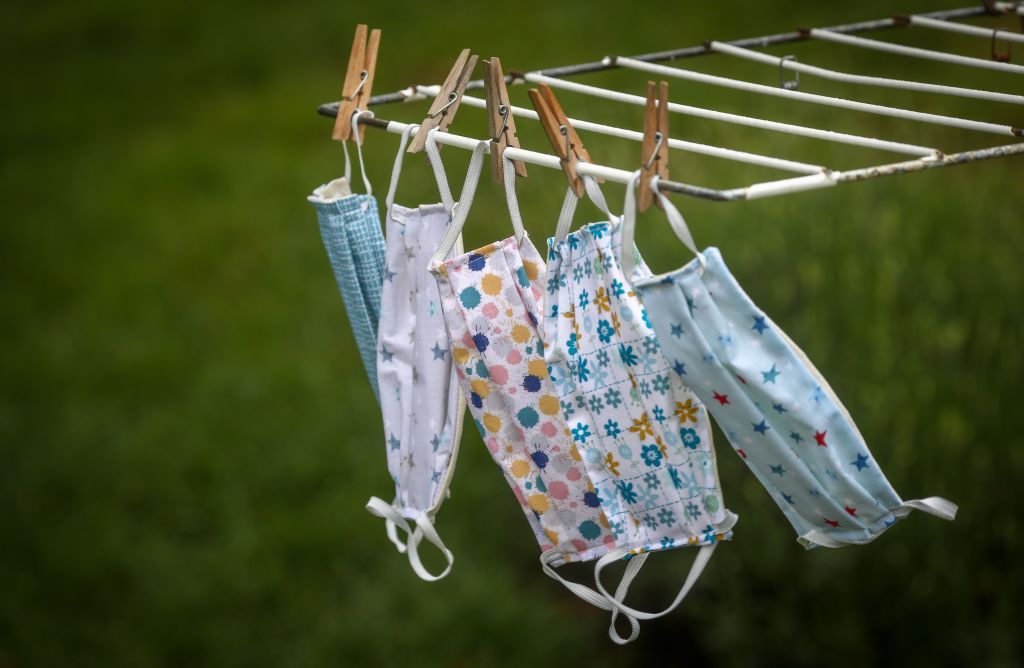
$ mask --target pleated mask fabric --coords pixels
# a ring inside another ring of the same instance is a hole
[[[388,468],[395,485],[395,500],[390,504],[374,496],[367,502],[368,511],[386,519],[387,534],[400,552],[407,553],[411,567],[423,580],[434,581],[445,577],[450,571],[454,558],[434,528],[435,516],[446,497],[456,463],[465,405],[451,361],[448,338],[435,281],[428,268],[429,260],[449,227],[454,203],[446,180],[439,184],[443,202],[411,208],[393,203],[410,134],[418,128],[412,125],[402,134],[387,198],[386,251],[377,352],[377,375],[380,386]],[[440,575],[429,572],[420,561],[419,545],[424,538],[439,549],[448,563]],[[399,539],[396,529],[403,530],[407,538]],[[456,252],[461,253],[461,240],[456,242]],[[432,161],[439,160],[435,152],[429,156]]]
[[[631,286],[634,279],[651,275],[640,259],[628,281],[618,261],[622,239],[622,221],[608,212],[597,184],[585,176],[590,197],[609,218],[568,233],[577,197],[568,190],[556,234],[549,242],[544,325],[545,358],[575,446],[581,452],[585,468],[611,527],[616,548],[599,559],[594,572],[599,589],[618,609],[638,619],[652,619],[668,613],[681,603],[720,541],[731,537],[736,516],[725,508],[718,476],[709,418],[701,401],[686,385],[686,368],[668,362],[642,302]],[[604,589],[600,576],[602,569],[616,560],[642,555],[632,563],[630,580],[650,553],[685,546],[702,546],[681,592],[668,608],[653,614],[630,609]],[[548,574],[563,582],[562,578],[547,568]]]
[[[375,396],[380,400],[376,370],[376,347],[384,264],[385,246],[376,200],[372,194],[372,187],[366,176],[358,134],[354,132],[366,194],[352,194],[349,185],[351,181],[351,166],[346,148],[345,176],[318,187],[307,198],[316,208],[321,235],[331,268],[343,301],[358,351]],[[353,116],[353,122],[364,112],[357,111]]]
[[[704,401],[736,451],[759,480],[793,526],[802,545],[834,547],[869,542],[915,508],[951,521],[958,507],[939,496],[903,502],[881,470],[849,414],[820,373],[787,335],[758,308],[735,280],[715,247],[699,253],[683,218],[667,198],[658,191],[656,178],[651,185],[668,216],[671,226],[697,257],[677,271],[636,281],[636,286],[669,360],[686,367],[688,385]],[[628,188],[625,237],[631,239],[635,215],[634,187]]]

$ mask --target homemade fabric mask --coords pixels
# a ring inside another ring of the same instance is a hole
[[[594,570],[598,588],[616,608],[638,619],[653,619],[674,610],[688,593],[721,539],[729,538],[737,517],[725,508],[718,478],[709,420],[702,402],[684,384],[685,368],[667,361],[643,305],[631,287],[632,279],[651,275],[642,259],[628,279],[618,261],[623,234],[619,219],[609,213],[595,181],[584,176],[590,198],[607,213],[609,222],[594,223],[568,234],[577,197],[568,189],[555,236],[549,240],[546,314],[544,320],[545,359],[575,446],[582,454],[584,466],[611,527],[616,547],[599,559]],[[650,551],[701,545],[686,582],[671,605],[659,613],[644,613],[624,606],[621,595],[610,596],[601,583],[600,572],[614,561],[632,557],[624,583],[633,578]],[[546,574],[565,583],[549,566],[560,559],[556,548],[541,555]]]
[[[377,352],[377,377],[380,385],[388,468],[397,490],[393,504],[373,496],[366,505],[370,512],[386,519],[387,534],[400,552],[407,553],[414,572],[425,581],[436,581],[448,575],[454,558],[433,527],[434,518],[445,498],[456,463],[465,403],[452,368],[447,331],[441,309],[437,286],[426,265],[447,231],[455,205],[444,173],[435,171],[443,203],[410,208],[393,203],[409,137],[419,126],[410,125],[402,135],[387,197],[386,265],[384,270]],[[436,576],[426,571],[419,557],[419,544],[423,538],[437,547],[448,561],[445,570]],[[427,150],[433,165],[440,161],[435,142],[429,140]],[[397,536],[396,528],[401,528],[409,538],[403,543]],[[458,253],[462,253],[460,237],[455,244]],[[407,519],[416,525],[411,530]]]
[[[902,501],[879,468],[844,406],[802,351],[749,298],[730,273],[716,247],[699,253],[682,216],[658,189],[656,176],[650,184],[677,235],[697,258],[676,271],[639,280],[635,283],[667,356],[685,377],[687,385],[703,400],[728,437],[731,444],[773,498],[797,532],[799,542],[807,548],[867,543],[915,509],[949,520],[954,519],[958,506],[939,497]],[[640,172],[627,189],[623,247],[631,247],[635,221],[635,188]],[[621,260],[625,267],[633,261],[626,254]]]
[[[345,154],[345,176],[318,187],[307,199],[316,206],[321,234],[331,267],[341,294],[359,353],[375,395],[379,399],[375,354],[384,262],[384,243],[376,201],[372,194],[372,187],[366,175],[359,134],[355,131],[354,136],[366,194],[352,194],[350,187],[351,179],[351,165],[346,142],[342,143]],[[360,114],[373,114],[367,111],[355,111],[352,122],[354,128]]]
[[[523,229],[514,192],[515,169],[509,161],[505,162],[506,191],[515,235],[458,257],[446,259],[465,221],[479,175],[487,142],[483,140],[474,150],[462,197],[453,222],[430,264],[438,283],[456,371],[472,415],[488,449],[519,502],[542,550],[553,553],[546,563],[553,565],[597,558],[616,546],[610,526],[564,419],[556,388],[549,377],[538,327],[543,310],[544,262]],[[607,611],[614,608],[605,597],[582,585],[566,583],[576,595]],[[639,623],[627,616],[633,630],[629,640],[636,637]]]

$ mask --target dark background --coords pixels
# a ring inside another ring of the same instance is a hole
[[[891,482],[906,499],[938,494],[961,504],[953,524],[917,513],[869,546],[806,552],[763,489],[719,438],[720,468],[728,505],[741,516],[734,541],[721,547],[689,599],[670,616],[644,624],[638,642],[618,648],[605,637],[607,618],[540,573],[536,543],[476,432],[467,428],[452,495],[437,523],[457,561],[452,575],[436,585],[418,581],[362,505],[371,494],[390,498],[380,418],[361,367],[306,194],[343,171],[342,153],[315,105],[339,96],[355,22],[384,29],[374,92],[441,80],[461,47],[502,57],[506,70],[537,68],[694,44],[885,16],[890,3],[580,3],[184,2],[6,3],[0,8],[0,202],[0,666],[399,665],[1018,665],[1021,659],[1023,437],[1019,394],[1024,362],[1022,157],[945,169],[767,200],[723,204],[676,197],[700,245],[718,245],[751,297],[803,347],[843,398]],[[955,150],[1006,143],[1006,139],[674,81],[673,101]],[[768,50],[834,69],[1021,92],[1021,78],[813,42]],[[844,168],[899,160],[900,156],[673,115],[673,136]],[[805,75],[803,90],[1021,125],[1021,107],[824,82]],[[535,239],[552,233],[565,184],[559,173],[534,166],[518,188],[525,221]],[[784,174],[674,151],[671,175],[692,183],[730,188]],[[635,588],[636,606],[656,609],[670,599],[689,565],[690,554],[653,558]],[[468,247],[506,237],[510,228],[500,188],[484,182],[465,232]],[[688,259],[656,212],[641,219],[638,243],[654,270],[668,270]],[[642,109],[560,92],[569,115],[640,129]],[[988,40],[907,29],[874,36],[987,57]],[[376,194],[383,199],[398,137],[370,129],[365,150]],[[680,65],[775,85],[775,68],[707,55]],[[625,168],[639,163],[638,144],[582,134],[596,161]],[[410,204],[438,200],[425,162],[408,160],[398,200]],[[617,71],[578,80],[642,94],[645,74]],[[453,131],[483,138],[485,114],[463,105]],[[412,121],[425,115],[426,102],[375,108],[381,118]],[[524,147],[549,150],[535,123],[519,121]],[[467,153],[445,149],[449,172],[458,188]],[[1021,29],[1015,18],[974,20],[974,24]],[[608,184],[605,191],[618,209],[623,188]],[[940,8],[906,0],[902,12]],[[525,87],[516,86],[512,102],[528,106]]]

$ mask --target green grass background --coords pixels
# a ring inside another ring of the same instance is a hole
[[[644,626],[636,644],[618,648],[605,637],[607,618],[541,574],[532,534],[475,432],[467,430],[453,490],[437,524],[457,560],[452,575],[436,585],[418,581],[362,505],[370,495],[389,496],[379,415],[362,370],[306,194],[343,171],[342,153],[315,106],[338,97],[355,22],[384,29],[374,92],[439,81],[461,47],[501,57],[506,68],[529,69],[740,37],[884,16],[889,3],[589,3],[207,2],[4,3],[0,8],[0,203],[0,666],[765,665],[1020,665],[1022,654],[1024,425],[1022,421],[1024,192],[1021,157],[766,200],[725,204],[676,198],[700,244],[719,246],[750,295],[805,349],[843,398],[889,478],[905,498],[942,494],[961,505],[953,524],[918,514],[869,546],[806,552],[760,485],[719,438],[724,493],[742,521],[679,611]],[[956,150],[999,143],[1004,139],[675,82],[673,101]],[[900,157],[673,115],[673,136],[841,167],[863,166]],[[1020,78],[808,42],[769,50],[840,69],[1022,92]],[[854,89],[804,77],[804,90],[1022,125],[1021,108],[869,88]],[[552,233],[565,184],[558,173],[534,167],[518,187],[524,218],[535,239]],[[671,174],[692,184],[729,187],[783,174],[675,151]],[[635,588],[636,605],[654,609],[671,598],[692,557],[683,552],[653,560]],[[500,188],[484,182],[466,230],[467,246],[505,237],[510,229]],[[656,271],[678,266],[688,258],[660,216],[641,218],[638,244]],[[640,129],[641,109],[560,93],[569,115]],[[370,129],[365,153],[376,191],[383,198],[398,138]],[[924,30],[877,35],[986,57],[988,41]],[[776,84],[772,68],[713,56],[686,61],[688,67]],[[411,204],[438,200],[426,163],[408,160],[398,199]],[[638,144],[583,134],[596,161],[621,166],[638,164]],[[642,94],[645,74],[613,72],[578,79]],[[453,129],[468,136],[486,135],[484,112],[463,107]],[[423,103],[376,108],[382,118],[411,121],[426,113]],[[520,121],[524,147],[548,150],[536,124]],[[444,156],[457,188],[468,155],[450,148]],[[904,0],[903,12],[936,8],[923,0]],[[1005,18],[975,20],[978,25],[1015,27]],[[525,87],[518,86],[512,102],[527,106]],[[608,185],[610,199],[621,202],[622,188]]]

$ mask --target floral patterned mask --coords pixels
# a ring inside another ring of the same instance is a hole
[[[544,327],[545,356],[564,418],[610,525],[616,548],[598,560],[595,575],[600,589],[620,609],[639,619],[651,619],[668,613],[682,601],[720,540],[729,537],[737,517],[724,508],[707,412],[699,398],[686,386],[687,368],[668,362],[645,309],[618,263],[622,227],[616,216],[567,234],[577,199],[569,189],[556,236],[549,240]],[[650,552],[685,546],[702,546],[684,588],[670,606],[659,613],[642,613],[623,606],[620,597],[611,597],[601,586],[600,571],[611,562],[639,555],[628,574],[632,577]],[[600,208],[607,209],[595,183],[588,180],[588,191]],[[641,260],[630,279],[651,275]],[[562,581],[550,568],[547,574]]]

